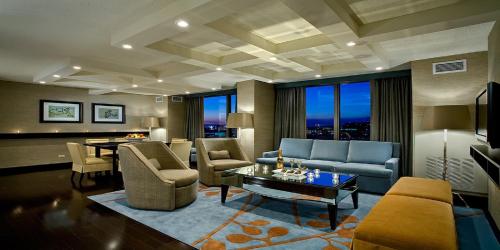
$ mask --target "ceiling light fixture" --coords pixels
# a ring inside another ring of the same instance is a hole
[[[161,96],[166,97],[168,96],[165,94]]]
[[[158,82],[160,83],[164,81],[161,79],[157,79],[157,83]]]
[[[190,94],[190,92],[189,91],[185,91],[185,94]]]
[[[137,84],[133,84],[132,86],[133,88],[137,88],[139,86]]]
[[[356,45],[357,44],[353,41],[351,41],[346,44],[346,45],[350,47],[352,47]]]
[[[185,28],[189,26],[189,23],[186,21],[181,19],[177,21],[176,20],[176,24],[178,27]]]
[[[273,80],[269,80],[268,83],[273,83]]]
[[[122,48],[128,50],[133,49],[133,46],[129,44],[122,44]]]
[[[217,89],[215,88],[210,88],[215,91]]]
[[[116,92],[118,90],[116,89],[112,89],[113,92]]]
[[[47,82],[43,81],[39,81],[40,84],[45,84]]]
[[[61,76],[57,74],[54,74],[53,77],[58,78],[62,77]]]
[[[315,75],[316,78],[320,78],[322,75],[318,74]]]
[[[275,57],[270,57],[269,59],[273,61],[277,60],[277,58]]]
[[[378,71],[383,70],[383,67],[379,67],[381,66],[374,68]]]
[[[77,65],[73,66],[73,69],[77,70],[81,70],[82,69],[81,66]]]
[[[216,70],[218,71],[222,71],[222,68],[221,67],[217,67]]]

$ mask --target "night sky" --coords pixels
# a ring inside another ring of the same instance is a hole
[[[226,109],[227,101],[226,96],[216,96],[212,97],[204,97],[204,123],[212,125],[226,125]],[[231,95],[231,112],[236,112],[236,95]]]

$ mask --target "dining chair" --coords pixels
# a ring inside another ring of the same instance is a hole
[[[187,139],[183,138],[172,138],[171,141],[171,143],[178,142],[184,142],[189,141]]]
[[[106,143],[110,141],[108,138],[94,138],[92,139],[86,139],[85,142],[88,143]],[[100,153],[101,157],[106,156],[112,156],[112,154],[113,154],[111,150],[102,149]],[[87,155],[90,156],[95,156],[95,147],[89,146],[87,146]]]
[[[176,142],[173,141],[170,145],[170,149],[176,154],[187,167],[190,167],[190,153],[192,145],[192,141],[184,141],[180,142],[176,141]]]
[[[112,171],[112,159],[107,157],[103,158],[98,158],[94,156],[89,157],[81,144],[72,142],[68,142],[67,147],[70,153],[73,162],[72,167],[72,171],[71,180],[73,183],[73,179],[76,172],[80,174],[79,182],[80,186],[85,173],[88,173],[104,171]]]

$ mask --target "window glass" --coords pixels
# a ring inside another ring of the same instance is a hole
[[[215,96],[211,97],[204,97],[204,126],[205,138],[211,138],[226,137],[226,126],[227,104],[227,96]]]
[[[306,87],[306,124],[307,130],[306,132],[307,138],[314,139],[334,139],[334,86],[319,86],[317,87]]]
[[[358,83],[340,84],[340,137],[341,140],[370,140],[370,120],[371,116],[370,89],[370,82],[362,82]]]

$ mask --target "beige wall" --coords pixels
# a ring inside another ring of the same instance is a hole
[[[165,118],[167,114],[167,103],[156,103],[153,96],[134,95],[117,93],[109,95],[89,95],[87,89],[71,88],[20,83],[0,82],[0,133],[14,133],[18,130],[22,133],[45,132],[83,132],[87,131],[96,132],[130,131],[141,130],[140,121],[143,116],[155,116]],[[70,162],[71,160],[65,146],[66,141],[82,141],[77,138],[66,138],[64,139],[0,140],[0,168]],[[76,124],[64,123],[39,123],[39,99],[67,101],[76,101],[84,103],[84,122]],[[126,124],[91,124],[91,106],[92,102],[101,103],[122,104],[126,106]],[[157,129],[152,132],[156,139],[163,140],[166,135],[164,129]],[[164,125],[165,119],[162,119]]]
[[[413,126],[414,134],[413,163],[414,175],[421,177],[439,177],[441,172],[441,161],[444,147],[442,130],[424,131],[420,129],[424,112],[427,106],[449,105],[468,105],[471,112],[471,122],[473,122],[473,104],[479,91],[485,88],[488,74],[487,65],[487,52],[479,52],[466,54],[415,61],[411,63],[413,95]],[[476,142],[473,131],[448,131],[448,158],[453,175],[449,175],[454,189],[460,191],[481,194],[487,194],[487,177],[480,167],[475,164],[469,154],[469,146]],[[455,60],[467,59],[467,71],[458,73],[432,75],[432,63]]]
[[[500,22],[497,20],[489,36],[488,47],[488,63],[489,81],[494,81],[500,83]],[[500,227],[500,189],[493,181],[489,180],[488,190],[489,204],[489,211],[494,219],[498,227]]]
[[[273,150],[274,120],[275,93],[273,85],[258,81],[250,80],[238,83],[237,84],[238,112],[254,114],[254,129],[242,129],[241,131],[240,138],[243,148],[251,160],[254,161],[256,157],[261,157],[262,152]]]
[[[185,130],[186,120],[186,112],[185,110],[186,106],[184,98],[182,102],[172,102],[172,98],[168,96],[168,124],[167,128],[168,132],[168,139],[170,142],[171,138],[186,138]]]

